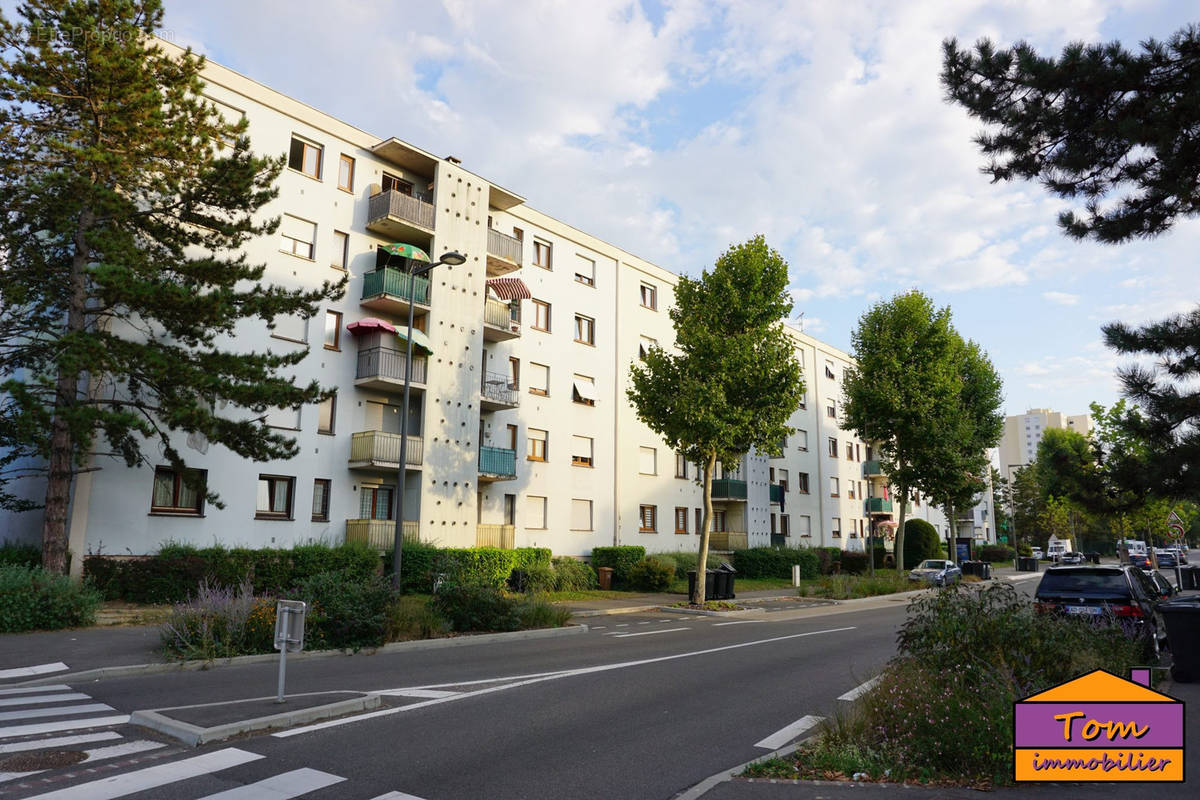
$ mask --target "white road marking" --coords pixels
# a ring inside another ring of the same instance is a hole
[[[0,783],[2,783],[38,774],[42,770],[35,770],[37,771],[25,772],[0,772]]]
[[[110,800],[194,777],[219,771],[264,758],[264,756],[234,748],[227,748],[198,756],[112,776],[98,780],[37,795],[29,800]]]
[[[608,626],[590,626],[592,630],[599,630],[604,629]]]
[[[164,743],[154,742],[143,740],[136,741],[83,751],[87,756],[79,764],[109,759],[165,747]],[[11,773],[0,773],[0,783],[7,781],[39,774],[48,770],[43,769],[29,772]]]
[[[646,625],[650,624],[650,621],[644,621],[637,624],[642,625]]]
[[[747,624],[768,622],[767,620],[759,619],[755,619],[751,620],[740,620],[712,623],[713,627],[732,625]]]
[[[669,619],[659,619],[661,620],[656,620],[660,623],[669,623],[674,622],[677,620]]]
[[[41,717],[62,716],[73,714],[84,714],[115,710],[111,706],[100,703],[70,706],[58,708],[42,708],[18,711],[0,712],[0,721],[5,721],[29,719],[33,719]]]
[[[450,691],[415,688],[402,688],[400,689],[388,690],[372,693],[379,695],[386,696],[409,697],[430,699],[450,696],[459,693]]]
[[[113,716],[84,719],[72,719],[18,726],[12,726],[0,728],[0,739],[54,732],[76,730],[117,725],[128,723],[130,719],[129,715],[115,715]]]
[[[92,699],[89,695],[77,692],[49,695],[41,695],[30,697],[16,697],[0,699],[0,706],[14,706],[30,704],[40,704],[56,702],[83,700]]]
[[[67,746],[72,745],[123,738],[116,731],[107,731],[97,733],[41,739],[8,744],[0,745],[0,754]]]
[[[649,631],[633,633],[622,633],[618,634],[613,638],[625,638],[649,635],[653,635],[672,632],[691,630],[687,627],[682,628],[666,629],[661,629]]]
[[[425,701],[295,728],[271,735],[276,738],[285,738],[399,713],[404,713],[431,706],[552,680],[628,668],[733,650],[743,648],[826,634],[855,630],[857,626],[847,626],[841,628],[829,629],[772,637],[764,639],[651,658],[595,666],[531,676],[524,679],[512,678],[512,682],[468,692],[462,692],[451,697],[433,699]],[[494,683],[501,679],[474,681],[474,683]],[[462,684],[443,684],[448,685],[466,685]]]
[[[882,676],[878,676],[869,680],[840,696],[836,699],[846,701],[852,701],[871,690],[880,680]]]
[[[423,800],[423,799],[415,796],[397,791],[393,791],[383,795],[378,796],[371,800]]]
[[[253,783],[206,796],[200,800],[286,800],[342,782],[345,778],[309,768],[301,768]]]
[[[773,750],[783,746],[822,721],[825,717],[809,715],[805,716],[756,743],[755,747]]]
[[[630,623],[619,623],[614,627],[628,627]]]
[[[24,687],[0,689],[0,696],[39,693],[68,690],[72,687],[64,684],[62,685],[53,685],[33,687]]]
[[[65,663],[59,662],[2,670],[0,670],[0,680],[19,677],[27,677],[70,669]]]

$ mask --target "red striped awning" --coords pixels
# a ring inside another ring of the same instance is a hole
[[[505,300],[531,299],[532,295],[521,279],[513,277],[499,277],[486,280],[487,287],[498,299]]]

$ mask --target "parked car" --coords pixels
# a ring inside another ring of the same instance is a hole
[[[1184,565],[1189,563],[1187,555],[1187,548],[1180,546],[1172,546],[1165,549],[1167,549],[1175,554],[1178,564]]]
[[[1031,556],[1041,561],[1044,557],[1043,551],[1041,547],[1031,547]]]
[[[1152,571],[1147,574],[1151,581],[1159,592],[1159,600],[1165,600],[1169,599],[1177,593],[1178,589],[1172,584],[1158,571]]]
[[[1062,555],[1061,563],[1065,565],[1075,565],[1085,563],[1086,559],[1082,552],[1068,552]]]
[[[926,559],[909,573],[909,581],[919,581],[936,586],[944,586],[962,579],[962,569],[951,561],[938,559]]]
[[[1155,553],[1160,568],[1173,568],[1179,564],[1178,559],[1176,555],[1172,550],[1164,548],[1156,548]]]
[[[1040,612],[1100,619],[1109,614],[1119,623],[1126,634],[1142,643],[1146,658],[1156,658],[1165,640],[1165,627],[1157,610],[1157,603],[1161,597],[1161,589],[1146,571],[1131,565],[1087,565],[1083,566],[1055,566],[1047,568],[1035,593],[1035,608]]]
[[[1139,553],[1129,553],[1129,565],[1148,570],[1151,566],[1149,556]]]

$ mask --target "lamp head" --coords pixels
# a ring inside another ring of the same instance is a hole
[[[457,251],[450,251],[445,253],[439,258],[438,263],[454,266],[461,265],[467,260],[465,255],[462,254]]]

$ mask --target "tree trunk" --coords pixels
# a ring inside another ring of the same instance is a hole
[[[896,570],[900,574],[905,573],[903,556],[904,534],[904,529],[906,521],[906,507],[908,491],[908,487],[899,485],[897,494],[899,503],[898,522],[894,544],[894,557]]]
[[[957,538],[957,521],[955,517],[955,508],[952,502],[946,503],[946,510],[948,518],[947,547],[947,560],[957,563],[955,555],[954,544]]]
[[[68,368],[60,365],[57,372],[54,412],[52,417],[48,475],[45,500],[42,540],[42,567],[55,574],[66,574],[68,542],[67,517],[71,488],[75,470],[75,441],[70,428],[69,411],[78,401],[78,390],[81,374],[78,368]],[[70,271],[69,302],[65,332],[67,336],[84,330],[87,299],[87,268],[90,261],[90,250],[85,237],[95,218],[88,209],[80,214],[74,238],[74,252]]]
[[[706,462],[702,467],[703,499],[704,504],[698,555],[696,584],[689,598],[689,602],[694,605],[700,605],[704,603],[706,582],[707,558],[710,536],[712,513],[712,474],[715,467],[715,454],[710,454]]]

